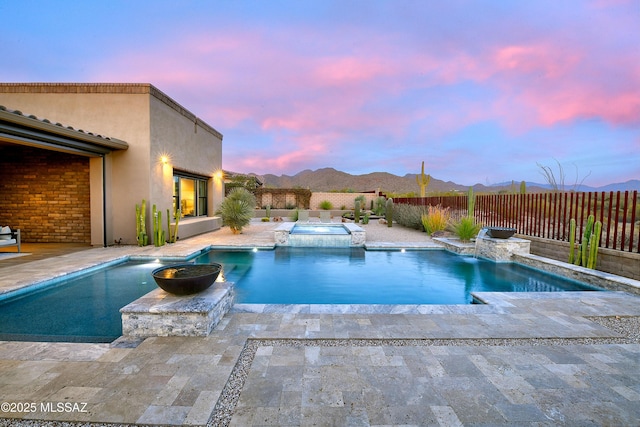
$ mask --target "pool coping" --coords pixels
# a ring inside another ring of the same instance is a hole
[[[55,284],[60,281],[71,279],[107,267],[130,261],[146,261],[158,259],[165,261],[188,261],[210,250],[275,250],[278,246],[274,244],[234,245],[207,244],[199,246],[197,250],[192,247],[187,251],[167,254],[162,250],[150,250],[146,248],[130,247],[128,253],[113,254],[113,256],[100,256],[98,260],[88,260],[86,265],[70,270],[56,272],[48,270],[45,278],[35,274],[32,280],[22,280],[7,285],[0,282],[0,301]],[[607,290],[627,292],[634,295],[640,295],[640,281],[547,258],[532,254],[513,254],[511,261],[569,279],[578,281]],[[473,256],[472,254],[451,250],[439,243],[427,242],[413,243],[391,242],[372,242],[362,246],[363,250],[380,251],[390,250],[394,251],[411,250],[444,250],[463,257]],[[108,251],[115,248],[94,248],[86,251]],[[58,257],[49,259],[54,262]],[[44,263],[49,260],[35,262]]]

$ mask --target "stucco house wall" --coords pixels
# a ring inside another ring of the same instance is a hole
[[[106,222],[107,245],[121,238],[122,243],[135,244],[135,205],[146,199],[148,207],[147,227],[151,224],[150,210],[153,203],[164,212],[173,206],[173,172],[174,168],[209,177],[209,218],[186,219],[180,223],[180,237],[219,228],[220,220],[211,217],[224,196],[220,179],[214,179],[216,170],[222,170],[222,135],[151,84],[0,84],[0,105],[80,129],[126,141],[130,145],[127,150],[115,151],[105,156]],[[103,171],[101,158],[90,158],[91,200],[91,244],[103,245],[102,185]],[[170,160],[165,164],[159,160],[164,153]],[[189,227],[189,221],[198,222],[198,227]]]

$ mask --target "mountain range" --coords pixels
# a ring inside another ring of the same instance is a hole
[[[420,189],[416,182],[416,174],[408,174],[400,176],[384,172],[376,172],[359,175],[354,175],[331,168],[323,168],[316,170],[305,170],[293,175],[275,175],[271,174],[261,175],[250,174],[258,177],[265,187],[278,188],[307,188],[313,191],[352,191],[356,192],[380,190],[384,193],[419,193]],[[575,188],[576,191],[625,191],[640,190],[640,180],[630,180],[623,183],[614,183],[600,187],[590,187],[582,185]],[[519,192],[520,181],[515,181],[489,185],[477,184],[473,185],[474,191],[480,193],[497,193],[503,191]],[[458,184],[451,181],[443,181],[432,177],[427,188],[427,192],[467,191],[469,186]],[[527,182],[527,192],[540,192],[549,191],[551,185],[532,182]]]

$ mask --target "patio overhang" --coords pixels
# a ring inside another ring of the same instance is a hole
[[[11,143],[67,153],[92,157],[99,157],[116,150],[128,150],[128,144],[124,141],[88,132],[58,123],[53,123],[46,119],[39,119],[34,116],[25,116],[19,111],[11,111],[0,105],[0,143]]]

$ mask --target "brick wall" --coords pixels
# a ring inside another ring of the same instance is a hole
[[[85,157],[16,145],[0,145],[0,224],[20,228],[23,242],[53,243],[62,242],[91,243],[89,163],[89,159]]]

